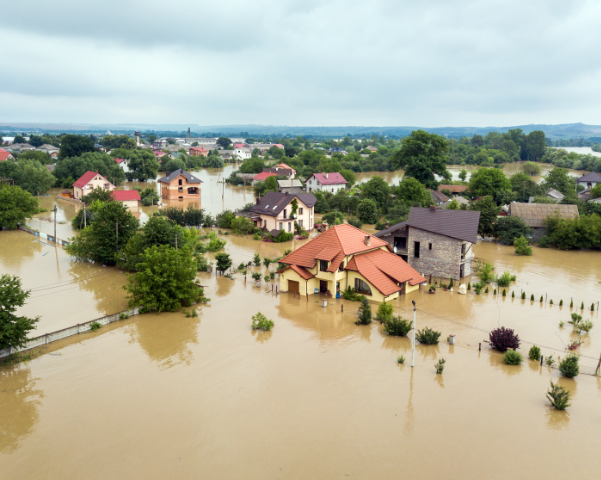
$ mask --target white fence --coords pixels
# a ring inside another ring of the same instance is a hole
[[[121,320],[121,315],[127,316],[131,316],[139,314],[139,308],[137,307],[132,309],[110,315],[83,323],[50,333],[45,334],[28,340],[25,346],[20,349],[9,348],[5,349],[0,349],[0,359],[13,353],[25,351],[30,349],[48,344],[77,334],[86,332],[91,330],[92,323],[98,323],[102,325],[106,325],[116,321]]]

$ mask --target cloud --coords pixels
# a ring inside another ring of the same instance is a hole
[[[427,0],[423,2],[376,0],[370,2],[294,0],[221,1],[208,4],[190,1],[156,2],[93,0],[85,2],[32,0],[24,16],[21,4],[11,0],[3,8],[3,63],[9,69],[0,79],[1,121],[192,123],[203,125],[256,123],[299,125],[420,125],[426,126],[585,122],[600,123],[597,115],[601,102],[597,92],[601,73],[596,57],[601,34],[597,24],[601,13],[601,3],[589,1],[453,1]]]

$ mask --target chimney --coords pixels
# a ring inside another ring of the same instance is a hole
[[[260,201],[260,197],[256,197],[255,201],[256,199],[256,204],[258,205]]]
[[[167,171],[166,174],[166,176],[169,176],[171,172]]]
[[[364,240],[364,242],[366,246],[370,246],[370,242],[371,236],[369,235],[365,235]]]
[[[390,223],[388,220],[386,223],[386,228],[389,228],[390,224]]]
[[[430,207],[430,211],[433,212],[437,211],[436,210],[436,206],[435,205],[431,205]]]
[[[324,175],[327,180],[328,177],[328,173],[324,173],[323,175]]]

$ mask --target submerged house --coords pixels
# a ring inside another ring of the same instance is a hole
[[[113,191],[116,187],[102,175],[97,172],[88,171],[75,182],[73,184],[73,198],[80,200],[82,197],[90,193],[95,188],[99,187],[105,190]]]
[[[333,296],[339,291],[345,290],[350,286],[354,291],[366,295],[369,300],[380,302],[386,300],[397,298],[401,295],[418,289],[420,284],[427,280],[393,252],[386,242],[346,223],[332,227],[280,260],[280,263],[288,265],[280,271],[279,285],[282,292],[297,293],[303,295],[314,293],[328,293]]]
[[[160,193],[162,198],[171,199],[200,199],[200,184],[203,182],[189,173],[182,169],[178,169],[172,172],[167,172],[166,176],[159,179],[158,182],[160,185]]]
[[[395,254],[399,256],[411,266],[426,276],[431,275],[438,277],[459,279],[472,274],[473,246],[477,241],[480,212],[476,211],[441,209],[434,206],[427,208],[420,208],[412,207],[407,221],[389,227],[375,234],[376,237],[387,242],[392,248]]]
[[[577,205],[565,204],[547,204],[525,203],[512,202],[509,207],[509,215],[521,218],[527,226],[533,229],[533,239],[537,240],[546,234],[545,221],[548,216],[557,215],[561,218],[566,219],[572,219],[580,217]]]
[[[584,175],[576,180],[577,184],[585,187],[586,190],[592,188],[599,183],[601,183],[601,175],[596,172],[591,172]]]
[[[126,207],[131,208],[138,207],[141,200],[138,190],[113,190],[111,194],[114,200],[123,203]]]
[[[263,198],[257,198],[256,205],[251,208],[248,214],[256,226],[268,231],[275,235],[281,230],[288,232],[294,232],[294,222],[298,222],[298,224],[306,230],[312,229],[314,224],[314,206],[316,202],[316,197],[310,193],[303,193],[297,194],[268,191]],[[296,198],[296,214],[292,214],[293,202]]]

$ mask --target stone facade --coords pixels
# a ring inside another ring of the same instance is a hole
[[[472,263],[474,255],[471,243],[421,230],[410,226],[407,243],[408,264],[424,276],[432,275],[437,277],[458,279],[473,274]],[[419,242],[419,257],[416,257],[416,242]],[[466,251],[462,257],[462,249]]]

